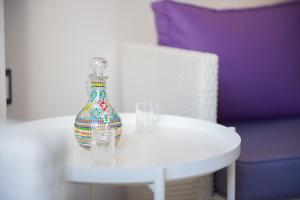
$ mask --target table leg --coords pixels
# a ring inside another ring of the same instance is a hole
[[[233,163],[227,167],[227,200],[235,200],[235,162]]]
[[[156,175],[153,190],[154,188],[154,200],[165,200],[165,175],[164,168],[158,168],[156,172]]]
[[[95,200],[95,192],[94,185],[93,184],[89,184],[90,194],[90,200]]]

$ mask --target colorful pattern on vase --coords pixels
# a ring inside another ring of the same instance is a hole
[[[105,81],[98,81],[100,82],[93,81],[91,85],[90,97],[88,102],[80,112],[77,116],[75,122],[74,126],[76,139],[81,146],[86,147],[90,147],[91,131],[94,128],[103,128],[107,127],[115,130],[116,143],[118,143],[120,139],[122,131],[122,127],[121,120],[119,116],[112,107],[107,98],[106,91],[106,85]]]

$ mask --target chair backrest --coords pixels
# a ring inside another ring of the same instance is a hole
[[[186,116],[211,121],[216,121],[217,104],[218,72],[218,58],[215,54],[197,52],[166,47],[145,45],[125,44],[121,48],[121,76],[122,104],[123,112],[135,112],[135,104],[141,102],[150,102],[159,104],[161,114],[168,114]]]

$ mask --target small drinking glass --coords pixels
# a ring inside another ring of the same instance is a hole
[[[154,103],[137,103],[136,106],[136,129],[137,133],[150,133],[156,131],[158,127],[159,117],[159,105]]]
[[[91,131],[91,143],[90,150],[92,155],[93,165],[96,166],[114,166],[117,164],[116,159],[116,152],[115,131],[111,129],[103,128],[96,128]]]

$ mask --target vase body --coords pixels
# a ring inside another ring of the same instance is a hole
[[[122,132],[122,126],[120,117],[115,111],[108,100],[106,90],[106,80],[91,80],[90,93],[89,91],[90,96],[88,101],[84,108],[80,111],[75,120],[74,128],[75,130],[75,136],[80,146],[90,148],[91,131],[96,128],[107,129],[113,130],[116,138],[116,142],[118,145]]]

